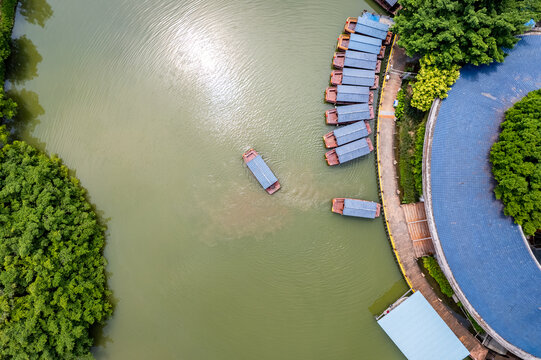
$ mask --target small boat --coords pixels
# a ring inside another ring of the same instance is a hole
[[[379,39],[363,35],[355,34],[341,34],[338,39],[337,47],[342,50],[346,51],[347,49],[358,51],[375,54],[379,53],[383,42]]]
[[[388,31],[387,34],[386,39],[385,37],[384,44],[386,45],[390,45],[390,44],[392,40],[393,35],[391,31]]]
[[[378,59],[382,60],[385,56],[386,46],[382,45],[384,46],[381,46],[380,50],[377,56]]]
[[[331,77],[330,81],[331,85],[348,85],[365,86],[369,86],[371,90],[375,90],[379,85],[379,75],[375,75],[375,71],[347,68],[342,69],[344,70],[333,70],[331,73]]]
[[[339,106],[335,108],[330,109],[325,112],[326,122],[329,125],[340,125],[347,124],[363,120],[369,120],[374,118],[374,111],[373,107],[368,104],[353,104],[351,105]]]
[[[267,165],[262,158],[253,148],[243,154],[243,158],[248,167],[254,175],[263,188],[271,195],[280,189],[280,184],[278,180]]]
[[[363,200],[358,199],[342,198],[333,198],[331,211],[342,215],[358,217],[372,219],[376,218],[380,216],[381,208],[381,204],[374,202]]]
[[[389,27],[389,24],[381,23],[379,17],[376,17],[377,21],[369,16],[365,16],[369,13],[365,13],[361,16],[356,18],[354,17],[350,17],[346,20],[346,24],[344,30],[348,33],[356,33],[373,37],[383,40],[386,38]]]
[[[400,6],[397,0],[375,0],[376,3],[391,14],[395,15]]]
[[[373,103],[373,94],[368,87],[362,86],[343,85],[339,85],[335,87],[327,87],[325,94],[325,100],[330,103],[337,104],[366,103],[371,104]]]
[[[355,123],[345,126],[337,128],[337,129],[326,134],[323,138],[326,148],[334,148],[348,143],[368,136],[372,132],[368,121],[360,121]]]
[[[352,50],[348,50],[344,52],[340,51],[334,53],[332,63],[333,67],[340,70],[346,67],[362,69],[373,70],[377,73],[379,73],[381,69],[381,60],[377,60],[377,54],[364,53]]]
[[[373,151],[373,146],[371,140],[368,138],[364,138],[345,145],[340,146],[327,152],[325,156],[327,163],[331,166],[340,164],[366,155]]]

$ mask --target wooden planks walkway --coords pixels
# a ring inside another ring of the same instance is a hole
[[[407,224],[410,237],[413,243],[413,249],[415,254],[415,258],[419,258],[423,256],[433,255],[435,252],[427,221],[424,204],[425,203],[419,202],[418,203],[401,205]]]

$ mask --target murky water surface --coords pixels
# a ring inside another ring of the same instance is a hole
[[[12,66],[11,89],[21,105],[21,137],[42,149],[59,155],[81,180],[108,225],[107,255],[110,286],[116,299],[116,312],[103,330],[95,354],[98,359],[182,359],[197,360],[226,359],[308,359],[403,359],[401,354],[376,323],[373,316],[406,290],[390,250],[381,219],[373,221],[344,218],[330,212],[331,197],[352,197],[377,200],[374,155],[337,168],[325,165],[322,136],[331,129],[324,124],[323,92],[328,83],[332,53],[347,16],[355,16],[376,4],[359,1],[298,1],[221,0],[195,1],[93,0],[25,0],[19,10],[14,32],[17,56]],[[240,155],[252,146],[261,153],[280,180],[283,188],[273,196],[266,195],[244,164]]]

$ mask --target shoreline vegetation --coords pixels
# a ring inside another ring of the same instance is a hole
[[[112,313],[111,293],[108,289],[105,269],[106,263],[103,253],[105,242],[105,230],[77,178],[70,176],[68,168],[57,157],[48,155],[24,142],[10,139],[13,135],[7,128],[7,124],[13,125],[17,114],[17,104],[7,96],[3,85],[0,94],[0,115],[3,121],[0,127],[0,344],[0,358],[35,359],[92,359],[91,348],[94,343],[91,333],[93,328],[101,326]],[[6,61],[10,58],[13,42],[11,38],[18,0],[0,0],[0,79],[4,85],[6,77]]]

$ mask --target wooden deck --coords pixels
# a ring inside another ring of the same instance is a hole
[[[417,203],[401,205],[406,219],[409,234],[413,243],[415,258],[434,254],[435,252],[427,222],[424,205],[421,201]]]

